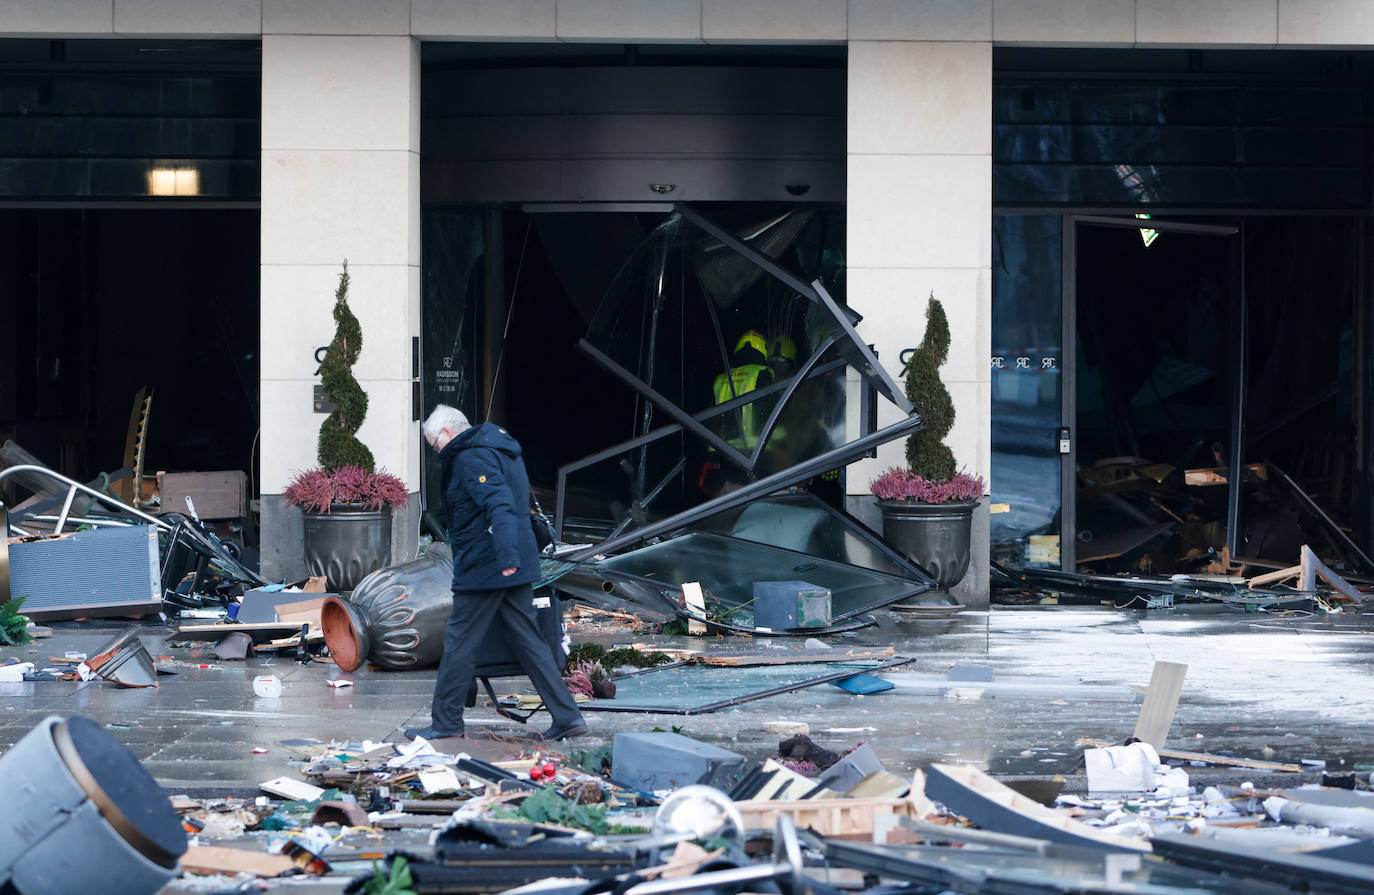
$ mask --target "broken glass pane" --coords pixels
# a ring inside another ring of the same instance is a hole
[[[754,583],[762,581],[802,581],[831,591],[831,618],[837,621],[870,611],[928,589],[926,584],[800,552],[715,534],[695,532],[588,565],[594,568],[604,568],[678,587],[687,582],[700,582],[706,597],[707,615],[744,627],[751,627]]]
[[[710,712],[773,695],[794,691],[901,664],[911,660],[902,658],[876,662],[822,663],[722,668],[704,665],[686,664],[648,670],[616,679],[616,696],[609,700],[593,700],[581,705],[583,711],[650,712],[687,715]]]
[[[826,310],[676,212],[650,235],[629,260],[608,291],[589,328],[586,344],[632,377],[643,393],[646,388],[692,414],[787,377],[833,334],[834,324]],[[821,219],[803,209],[757,220],[743,219],[731,232],[769,259],[787,255],[805,234],[808,253],[816,251]],[[747,442],[751,429],[747,413],[736,413],[732,424],[738,440]],[[771,408],[753,414],[766,418]],[[733,368],[739,371],[733,378],[725,374]]]
[[[715,533],[796,551],[900,577],[923,579],[924,575],[899,554],[889,548],[872,532],[864,528],[856,519],[828,505],[814,495],[806,492],[793,492],[774,495],[714,516],[694,526],[695,530]]]

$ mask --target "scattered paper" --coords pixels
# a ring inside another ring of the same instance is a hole
[[[457,775],[451,767],[442,765],[423,769],[419,773],[419,781],[427,794],[434,794],[456,792],[462,788],[462,783]]]

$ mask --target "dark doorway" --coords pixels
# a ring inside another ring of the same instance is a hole
[[[15,210],[0,211],[0,330],[0,432],[63,473],[83,481],[120,467],[135,393],[145,385],[153,391],[145,470],[251,470],[258,422],[259,268],[259,214],[257,210],[147,209]]]
[[[1180,533],[1190,514],[1189,495],[1166,487],[1182,469],[1226,465],[1232,422],[1233,366],[1232,336],[1236,290],[1231,229],[1210,233],[1162,231],[1143,221],[1141,228],[1080,225],[1077,236],[1077,361],[1076,366],[1077,562],[1118,567],[1151,555]],[[1167,564],[1167,550],[1149,561]]]
[[[1072,266],[1074,291],[1072,421],[1074,506],[1065,523],[1079,570],[1169,573],[1224,568],[1243,559],[1295,562],[1300,545],[1324,540],[1311,513],[1298,513],[1285,473],[1346,531],[1357,523],[1357,411],[1354,308],[1358,285],[1358,222],[1350,218],[1312,216],[1200,221],[1175,226],[1145,219],[1125,226],[1095,226],[1093,218],[1077,218]]]

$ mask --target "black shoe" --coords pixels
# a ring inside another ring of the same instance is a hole
[[[583,736],[589,734],[589,728],[581,719],[566,726],[553,725],[542,734],[543,739],[554,741]]]
[[[406,737],[412,740],[421,737],[427,740],[464,737],[464,730],[461,729],[456,732],[450,733],[439,732],[432,726],[428,726],[421,728],[408,728],[403,731]]]

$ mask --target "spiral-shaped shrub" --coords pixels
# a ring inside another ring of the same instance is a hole
[[[318,459],[323,468],[330,472],[346,466],[357,466],[371,472],[376,468],[372,452],[355,436],[367,413],[368,403],[367,395],[351,372],[362,347],[361,326],[346,302],[349,284],[348,264],[345,260],[336,291],[333,313],[336,329],[321,365],[321,376],[325,396],[336,407],[321,424],[318,446]]]
[[[950,479],[956,472],[955,459],[951,450],[942,442],[951,430],[956,417],[951,396],[939,377],[939,368],[947,358],[950,342],[949,326],[942,306],[932,293],[926,308],[926,328],[922,343],[913,353],[905,373],[905,393],[925,423],[925,428],[909,436],[906,445],[907,464],[910,470],[929,482],[940,482]]]

